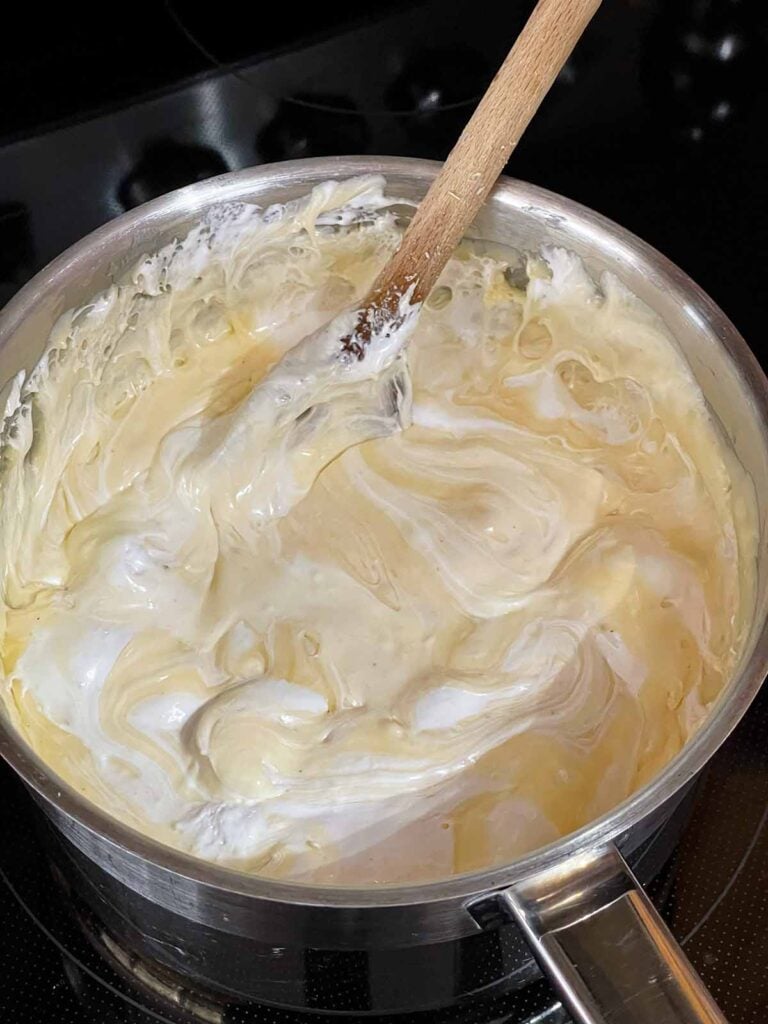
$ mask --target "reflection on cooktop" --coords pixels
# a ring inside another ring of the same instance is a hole
[[[386,105],[394,112],[414,114],[424,117],[444,107],[467,103],[480,97],[493,76],[495,69],[481,54],[467,46],[457,45],[443,48],[429,48],[417,50],[409,56],[399,74],[387,89],[385,95]]]
[[[161,139],[150,143],[145,149],[136,165],[120,184],[119,197],[122,208],[128,210],[175,189],[225,172],[230,169],[223,157],[212,147],[177,142],[173,140]]]
[[[652,24],[643,66],[644,81],[660,117],[691,142],[701,142],[705,137],[720,135],[734,120],[738,120],[752,104],[761,83],[761,63],[764,50],[760,37],[761,22],[757,4],[745,2],[720,3],[713,0],[662,5]]]
[[[273,119],[256,137],[256,154],[264,163],[315,156],[327,156],[368,153],[370,134],[366,119],[361,115],[353,101],[343,96],[321,93],[299,93],[280,101]]]

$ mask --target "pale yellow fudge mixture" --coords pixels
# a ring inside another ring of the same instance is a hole
[[[437,878],[508,860],[571,831],[617,804],[669,761],[703,719],[736,662],[749,616],[742,593],[750,562],[736,526],[728,461],[697,384],[660,322],[611,275],[594,283],[576,257],[557,248],[526,256],[466,242],[448,266],[414,326],[375,338],[364,360],[343,361],[331,331],[284,353],[362,296],[401,237],[400,223],[377,178],[318,187],[306,200],[265,211],[243,204],[215,211],[185,239],[138,263],[122,282],[59,321],[37,370],[13,388],[3,435],[1,526],[3,699],[17,728],[62,778],[129,825],[198,856],[266,875],[348,884]]]

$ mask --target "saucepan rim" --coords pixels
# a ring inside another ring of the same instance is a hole
[[[48,803],[114,848],[196,883],[243,896],[308,906],[361,908],[412,905],[459,899],[506,886],[556,863],[620,838],[674,795],[696,775],[736,726],[757,692],[768,670],[768,620],[753,631],[753,646],[701,729],[660,773],[615,808],[572,833],[507,864],[431,882],[370,887],[341,887],[275,880],[212,864],[149,838],[101,810],[56,775],[13,728],[5,715],[0,715],[0,752],[26,783]],[[259,192],[303,184],[308,189],[321,181],[370,174],[405,177],[426,188],[441,166],[433,161],[400,157],[352,156],[296,160],[233,172],[172,192],[118,217],[82,239],[45,267],[14,296],[0,316],[0,348],[33,310],[42,295],[61,286],[99,259],[103,263],[125,253],[135,228],[156,225],[158,235],[197,216],[207,207],[231,201],[259,202]],[[676,265],[626,229],[580,204],[528,183],[501,177],[489,201],[501,198],[506,206],[568,228],[610,254],[611,261],[641,270],[685,306],[687,314],[715,336],[734,364],[768,450],[768,380],[740,333],[714,302]]]

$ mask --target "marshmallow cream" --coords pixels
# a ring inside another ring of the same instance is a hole
[[[418,315],[404,295],[401,320],[376,332],[362,360],[340,352],[339,340],[354,324],[354,309],[401,238],[401,203],[385,198],[380,178],[321,185],[303,200],[264,210],[243,203],[216,209],[184,238],[145,258],[109,290],[59,319],[37,368],[11,388],[0,447],[3,700],[17,730],[63,779],[124,823],[196,856],[264,875],[339,884],[415,881],[483,868],[552,841],[613,807],[667,763],[702,721],[735,665],[748,623],[753,538],[740,524],[733,465],[692,374],[658,318],[609,274],[594,282],[576,256],[556,247],[525,256],[497,246],[463,243]]]

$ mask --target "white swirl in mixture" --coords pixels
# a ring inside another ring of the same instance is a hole
[[[699,390],[661,323],[608,274],[595,286],[578,259],[558,249],[527,257],[465,245],[449,264],[419,319],[378,333],[363,361],[340,358],[338,339],[401,234],[379,180],[322,185],[303,201],[263,212],[242,205],[216,212],[184,241],[139,262],[125,280],[59,322],[38,369],[12,392],[2,443],[3,699],[17,727],[64,779],[134,826],[200,856],[273,875],[348,882],[416,880],[489,865],[567,832],[614,805],[674,755],[717,695],[738,654],[747,615],[740,597],[753,539],[736,531],[732,478]]]

